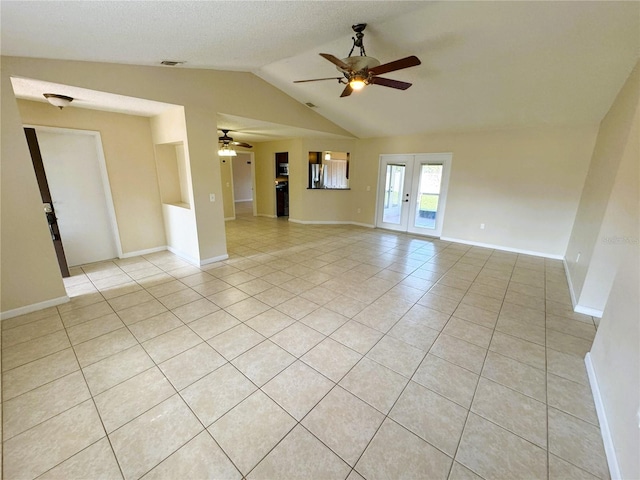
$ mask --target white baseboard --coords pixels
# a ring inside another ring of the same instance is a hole
[[[168,249],[167,246],[162,246],[160,247],[156,247],[148,249],[124,253],[118,257],[122,259],[145,255],[162,251],[166,251]]]
[[[0,320],[3,320],[34,312],[36,311],[66,303],[70,301],[69,297],[66,295],[64,296],[29,305],[6,311],[0,313]]]
[[[202,260],[198,263],[202,266],[222,261],[227,260],[229,257],[228,253],[223,255],[217,256]]]
[[[371,228],[371,229],[375,228],[375,225],[373,224],[369,224],[358,222],[351,222],[352,225],[360,226],[362,227]]]
[[[440,237],[440,240],[458,243],[503,251],[508,252],[540,257],[559,260],[563,260],[563,255],[559,255],[541,252],[527,250],[508,247],[465,240],[447,237]]]
[[[592,392],[598,419],[599,421],[601,433],[610,474],[612,480],[617,480],[621,479],[621,475],[610,430],[608,424],[606,414],[593,364],[591,358],[589,351],[585,357],[585,363]]]
[[[234,216],[232,217],[226,217],[225,216],[224,221],[236,220],[236,217]]]
[[[602,318],[603,314],[603,311],[589,307],[587,307],[579,305],[575,305],[573,310],[577,313],[588,315],[593,317]]]
[[[326,221],[310,221],[304,220],[294,219],[290,217],[287,221],[294,223],[308,225],[353,225],[366,227],[371,228],[375,228],[374,225],[359,223],[350,221],[334,221],[330,220]]]
[[[273,218],[277,218],[277,216],[276,215],[262,214],[259,213],[255,215],[259,217]]]
[[[251,202],[254,200],[251,198],[247,199],[234,200],[234,203],[247,202]]]
[[[199,267],[200,265],[200,260],[193,257],[185,253],[170,246],[167,246],[167,250],[184,260],[193,265]]]

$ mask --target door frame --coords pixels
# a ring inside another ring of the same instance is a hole
[[[30,124],[24,124],[23,127],[28,128],[32,128],[36,130],[36,136],[38,131],[48,132],[60,134],[67,134],[84,135],[93,137],[96,151],[105,201],[111,230],[118,258],[123,258],[123,253],[122,248],[113,199],[112,197],[110,183],[102,143],[101,135],[99,131],[86,130],[46,126]]]
[[[380,225],[379,219],[381,187],[387,172],[383,172],[382,165],[384,159],[397,158],[399,162],[406,161],[407,157],[412,157],[410,169],[413,177],[410,183],[411,195],[413,195],[419,184],[419,177],[415,176],[413,169],[415,165],[419,164],[419,159],[424,158],[431,160],[435,163],[442,163],[443,167],[443,175],[441,181],[441,188],[438,211],[438,229],[431,233],[425,232],[424,229],[418,229],[412,230],[411,226],[412,214],[415,214],[415,202],[410,199],[410,205],[408,215],[407,229],[393,229],[391,230],[418,235],[439,238],[441,237],[447,198],[450,175],[453,153],[449,152],[434,153],[380,154],[378,165],[378,177],[376,193],[375,223],[374,224],[376,228],[387,228]]]

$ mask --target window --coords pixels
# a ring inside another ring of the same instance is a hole
[[[349,189],[349,160],[350,154],[347,152],[338,152],[327,151],[323,152],[309,152],[309,189]]]

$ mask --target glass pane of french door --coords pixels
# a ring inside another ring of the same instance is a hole
[[[439,203],[443,169],[443,165],[439,164],[421,164],[418,187],[416,198],[416,205],[414,221],[414,227],[435,230],[437,223],[438,207]]]
[[[398,164],[387,164],[386,169],[385,185],[382,218],[382,222],[398,225],[402,222],[402,204],[403,200],[402,196],[404,188],[406,165]]]

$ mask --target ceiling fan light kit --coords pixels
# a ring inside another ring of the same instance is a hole
[[[219,137],[220,147],[218,151],[218,156],[228,156],[232,157],[237,156],[237,152],[230,145],[245,147],[243,148],[252,148],[253,146],[247,143],[234,141],[232,137],[228,136],[230,129],[221,129],[223,136]]]
[[[222,148],[218,150],[218,155],[221,156],[226,156],[233,157],[237,156],[237,152],[228,146],[223,146]]]
[[[412,85],[411,83],[379,77],[378,75],[416,66],[422,64],[416,56],[411,56],[381,65],[377,59],[367,56],[363,44],[364,31],[367,24],[363,23],[351,26],[357,36],[352,37],[353,45],[347,58],[340,59],[330,54],[320,53],[320,56],[333,63],[344,76],[293,81],[299,83],[329,80],[336,80],[341,84],[346,85],[340,97],[350,96],[353,91],[361,90],[367,85],[374,84],[401,90],[406,90]],[[355,47],[359,48],[360,56],[352,56]]]

